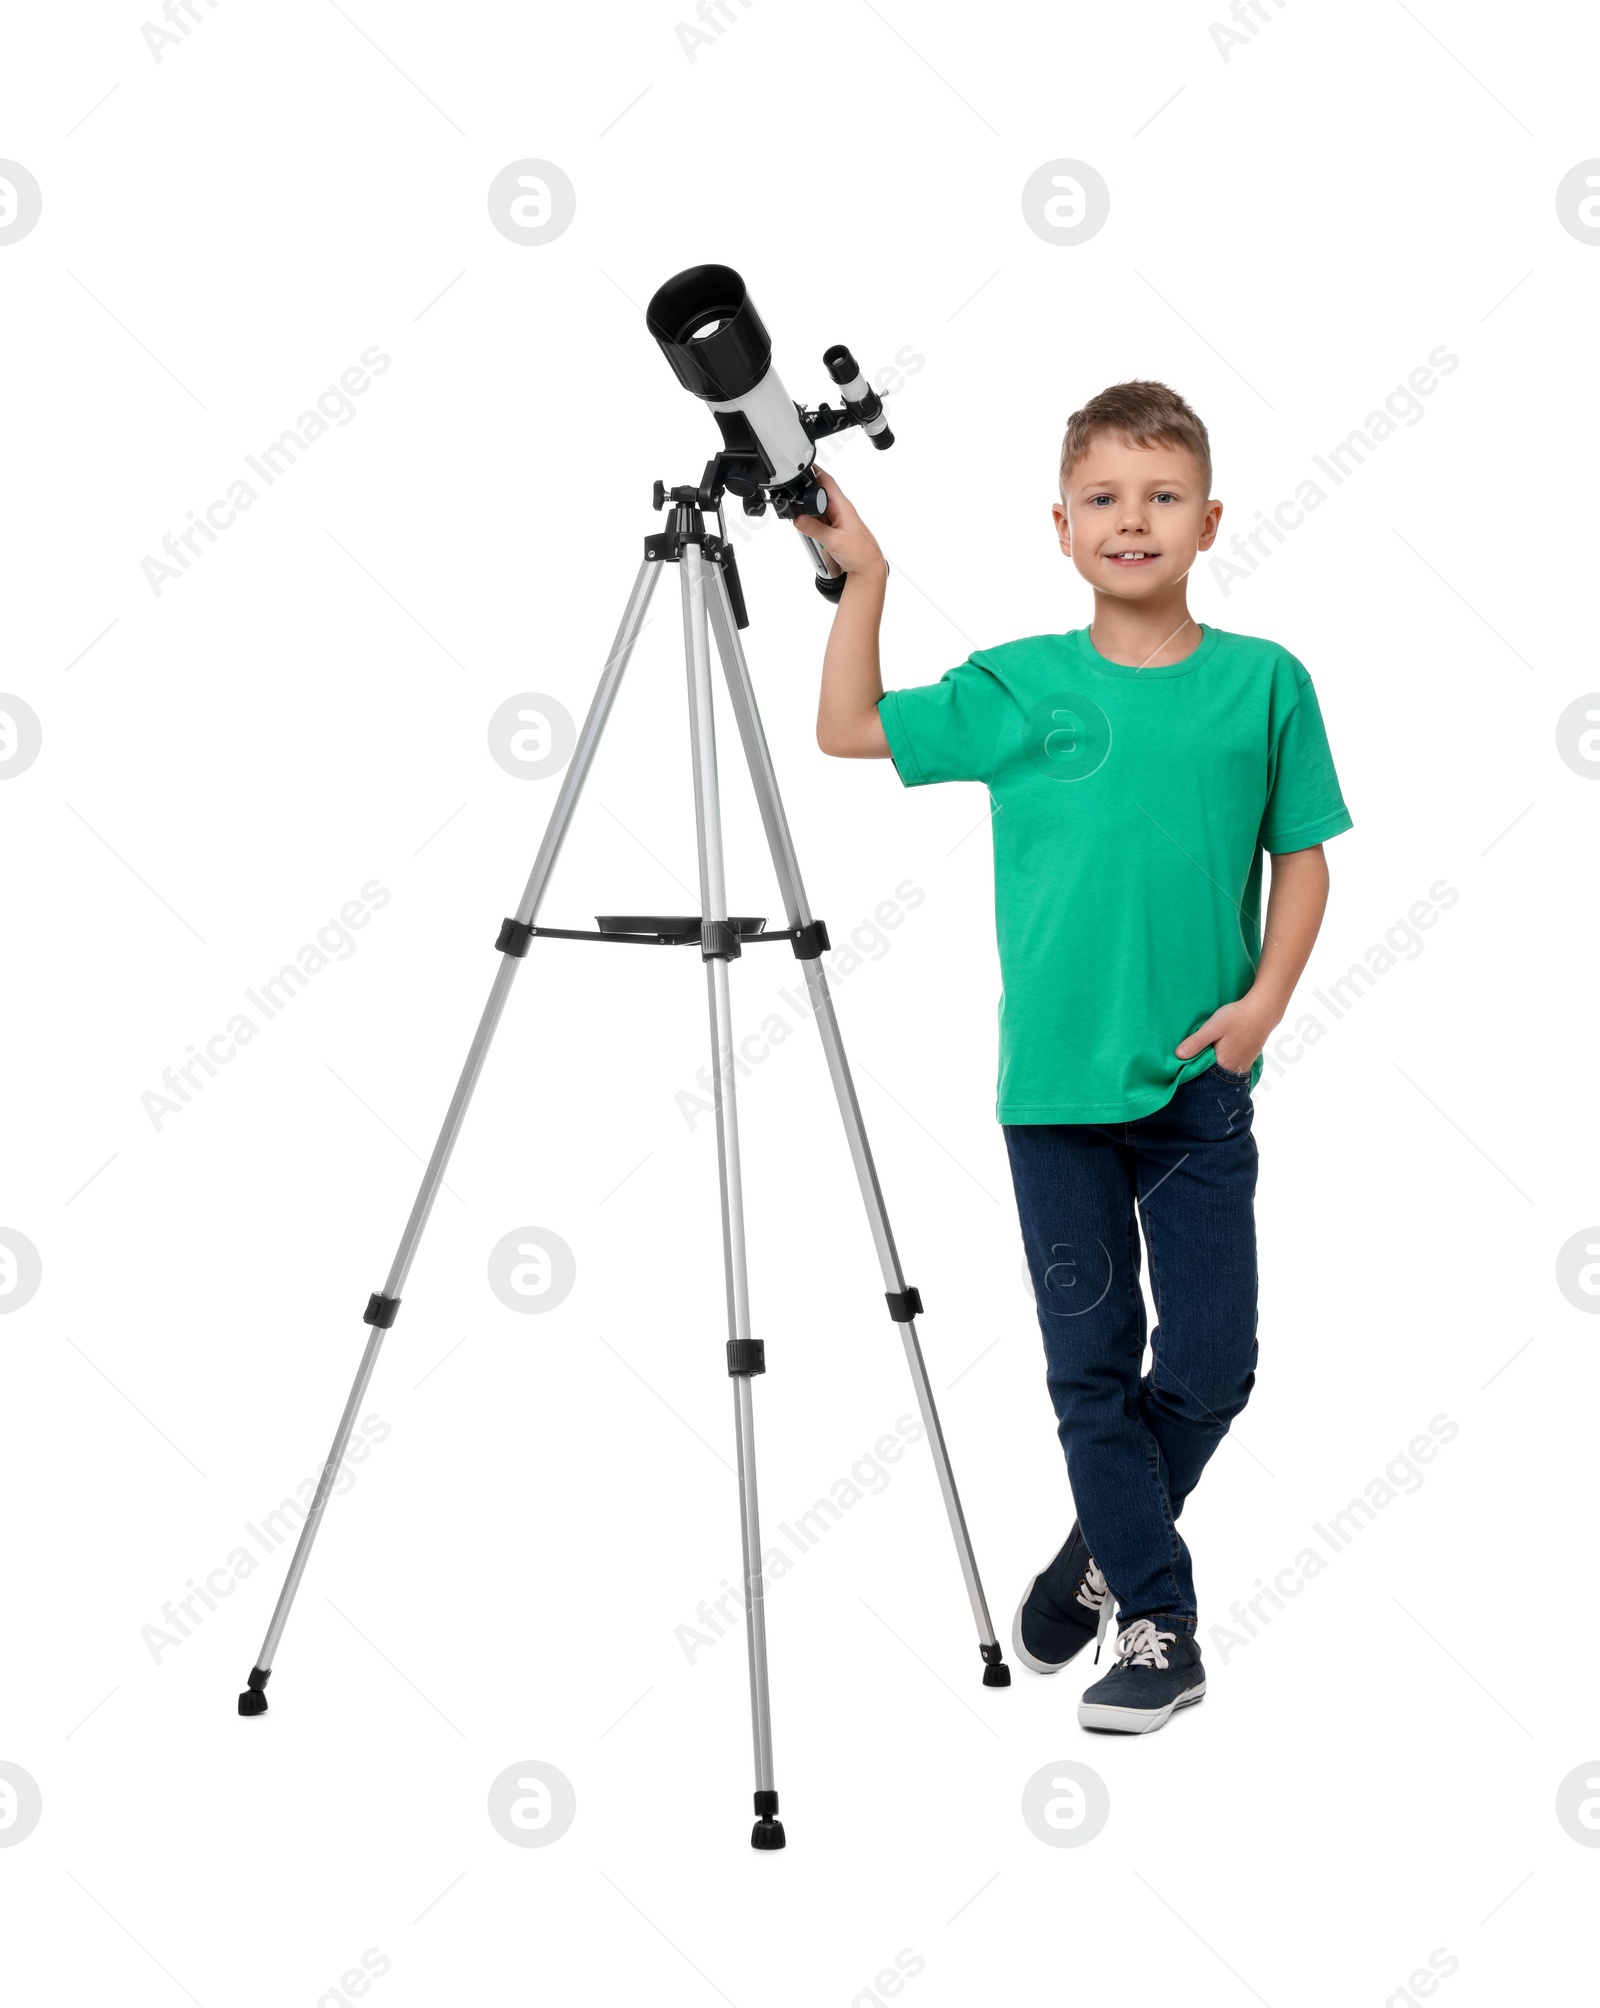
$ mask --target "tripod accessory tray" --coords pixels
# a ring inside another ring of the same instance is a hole
[[[702,943],[704,929],[726,928],[731,936],[736,954],[739,941],[758,937],[765,928],[765,917],[730,916],[725,922],[703,920],[699,915],[673,916],[601,915],[596,918],[601,937],[608,939],[630,939],[669,945]]]
[[[701,945],[703,959],[738,957],[744,943],[789,941],[798,960],[817,960],[831,945],[825,922],[818,918],[793,928],[768,930],[763,917],[731,916],[725,921],[707,920],[697,915],[597,915],[597,930],[580,930],[536,925],[506,917],[495,942],[496,950],[522,959],[536,936],[573,940],[590,940],[639,945]]]

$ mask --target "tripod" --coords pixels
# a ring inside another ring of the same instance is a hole
[[[655,488],[656,508],[672,503],[668,526],[647,536],[643,559],[519,906],[496,939],[501,963],[381,1294],[372,1294],[363,1317],[371,1332],[255,1666],[237,1703],[242,1716],[266,1712],[265,1686],[355,1423],[518,968],[536,936],[665,946],[698,943],[707,978],[728,1328],[727,1370],[733,1382],[755,1776],[753,1847],[770,1851],[785,1845],[774,1778],[751,1380],[765,1370],[763,1343],[750,1333],[728,966],[749,945],[786,940],[800,961],[884,1280],[890,1318],[898,1325],[979,1637],[984,1686],[1006,1687],[1011,1679],[993,1629],[916,1331],[922,1299],[904,1279],[820,957],[829,945],[825,924],[811,915],[738,632],[747,623],[738,574],[722,521],[722,467],[714,460],[698,487]],[[538,926],[536,915],[664,564],[679,565],[694,777],[701,913],[692,917],[602,918],[598,932]],[[724,879],[708,624],[714,634],[788,920],[782,931],[728,916]],[[707,529],[705,517],[713,509],[722,535]]]

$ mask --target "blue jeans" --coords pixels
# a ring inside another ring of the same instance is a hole
[[[1196,1605],[1190,1554],[1175,1524],[1204,1466],[1251,1393],[1257,1356],[1257,1267],[1253,1204],[1258,1166],[1248,1081],[1214,1066],[1180,1084],[1167,1106],[1125,1123],[1003,1126],[1044,1343],[1048,1383],[1081,1529],[1117,1600],[1120,1625],[1142,1615],[1175,1618],[1193,1628]],[[1149,1373],[1142,1372],[1146,1338],[1138,1222],[1142,1224],[1156,1314]]]

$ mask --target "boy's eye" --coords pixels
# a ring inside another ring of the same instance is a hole
[[[1177,498],[1169,491],[1161,491],[1156,493],[1152,499],[1158,502],[1174,502]]]
[[[1090,498],[1090,508],[1097,508],[1103,505],[1109,506],[1115,498],[1102,494]]]

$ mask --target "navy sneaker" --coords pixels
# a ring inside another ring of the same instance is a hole
[[[1081,1727],[1097,1730],[1139,1734],[1162,1727],[1177,1709],[1195,1704],[1205,1696],[1205,1681],[1199,1648],[1191,1631],[1176,1621],[1157,1618],[1137,1618],[1120,1633],[1117,1643],[1118,1658],[1112,1670],[1086,1690],[1078,1710]]]
[[[1093,1560],[1076,1521],[1056,1558],[1030,1580],[1013,1621],[1012,1641],[1017,1659],[1037,1673],[1056,1673],[1093,1640],[1097,1645],[1111,1623],[1113,1600],[1105,1578]]]

